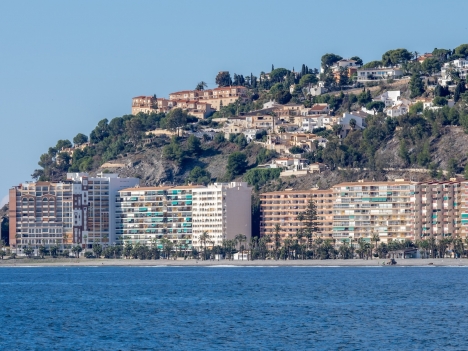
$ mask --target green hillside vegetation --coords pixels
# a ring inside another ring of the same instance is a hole
[[[466,55],[468,45],[464,44],[452,50],[434,49],[432,58],[427,59],[422,63],[410,60],[419,55],[404,49],[390,50],[383,54],[381,60],[369,62],[363,66],[373,67],[383,64],[401,64],[404,70],[411,78],[406,88],[409,97],[424,96],[434,98],[434,104],[443,108],[434,111],[422,110],[422,104],[414,104],[407,115],[396,118],[384,116],[382,103],[372,101],[374,93],[362,85],[358,92],[348,93],[342,88],[351,82],[347,80],[336,82],[329,68],[342,57],[331,53],[323,56],[321,62],[324,73],[319,74],[318,69],[311,69],[304,63],[299,71],[273,67],[270,73],[261,72],[259,76],[234,74],[232,78],[229,72],[222,72],[215,78],[219,86],[242,85],[248,88],[248,99],[224,106],[210,118],[200,121],[178,108],[167,113],[127,115],[110,120],[102,119],[88,136],[79,132],[72,141],[60,140],[45,153],[40,156],[39,164],[40,168],[34,171],[33,178],[43,180],[62,180],[67,172],[94,172],[105,162],[130,157],[145,150],[160,149],[164,160],[175,165],[180,172],[184,172],[186,181],[205,184],[211,181],[245,179],[258,190],[279,178],[279,170],[255,169],[256,165],[266,163],[277,155],[258,146],[247,145],[247,141],[243,135],[231,135],[227,140],[221,132],[212,140],[207,136],[199,140],[196,136],[148,137],[145,133],[160,127],[181,135],[180,130],[201,131],[205,127],[218,127],[217,118],[233,116],[262,108],[264,102],[273,100],[283,103],[300,103],[307,107],[315,103],[328,103],[336,114],[364,107],[378,111],[377,115],[368,118],[366,130],[353,130],[343,139],[338,137],[340,130],[339,126],[331,130],[320,130],[316,133],[329,139],[326,149],[318,146],[315,151],[303,154],[311,162],[321,162],[327,164],[331,172],[341,168],[380,170],[388,166],[385,156],[389,144],[396,140],[398,145],[397,156],[394,166],[404,168],[417,166],[431,169],[433,177],[443,177],[439,169],[443,166],[451,175],[463,171],[466,156],[454,156],[451,161],[435,159],[433,151],[437,148],[437,140],[447,133],[447,128],[457,126],[468,132],[468,95],[464,81],[454,74],[453,79],[457,84],[454,92],[437,85],[430,91],[424,78],[437,71],[446,62]],[[214,176],[206,169],[210,163],[196,164],[199,157],[210,160],[210,155],[221,154],[226,154],[226,165],[222,175]],[[321,96],[309,97],[303,88],[316,83],[320,78],[332,92]],[[72,156],[61,149],[88,144],[84,149],[76,148]],[[457,102],[453,108],[448,107],[447,103],[450,98]],[[265,133],[258,133],[257,140],[265,140]],[[201,81],[196,87],[201,90],[207,85]],[[353,60],[363,62],[356,55]],[[380,82],[383,88],[389,82]]]

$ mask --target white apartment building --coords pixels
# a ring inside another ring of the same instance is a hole
[[[301,116],[300,118],[296,118],[295,121],[300,127],[301,130],[305,132],[312,132],[316,129],[321,128],[325,128],[332,125],[334,120],[333,116],[327,115],[314,115],[310,116]]]
[[[382,94],[375,99],[373,100],[376,101],[380,101],[384,103],[385,103],[385,107],[390,107],[392,106],[399,101],[401,93],[400,91],[387,91]]]
[[[193,197],[193,232],[192,243],[194,247],[200,248],[204,245],[200,238],[203,233],[207,231],[209,238],[205,245],[208,247],[222,245],[223,240],[232,240],[239,234],[244,234],[249,242],[251,235],[251,188],[244,182],[233,182],[229,183],[215,183],[202,188],[193,189],[192,193]]]
[[[357,73],[357,81],[369,81],[383,79],[397,78],[403,76],[403,71],[399,68],[372,68],[368,69],[359,69]]]
[[[444,65],[441,69],[441,76],[438,80],[438,83],[443,86],[454,84],[452,82],[452,73],[457,72],[461,79],[466,79],[468,71],[468,60],[464,59],[459,59],[446,63]]]
[[[107,245],[114,241],[115,229],[113,222],[109,220],[115,216],[115,193],[120,189],[138,184],[139,180],[135,178],[119,178],[117,174],[101,174],[97,177],[90,177],[85,173],[69,173],[65,182],[51,182],[43,181],[23,183],[11,189],[9,193],[10,211],[10,230],[9,235],[10,243],[21,256],[23,248],[27,246],[37,250],[42,245],[46,247],[57,246],[62,249],[69,248],[73,245],[80,245],[84,248],[91,248],[93,244]]]
[[[91,177],[86,173],[67,173],[67,179],[71,179],[75,184],[87,184],[87,188],[83,195],[84,203],[87,208],[88,223],[87,228],[88,232],[83,241],[87,248],[91,248],[93,244],[98,243],[104,245],[113,245],[116,241],[116,229],[114,220],[116,213],[115,199],[119,191],[129,187],[136,186],[140,183],[138,178],[120,178],[116,173],[99,173],[97,177]],[[78,231],[75,235],[79,234]]]
[[[192,191],[200,186],[185,186],[173,187],[167,186],[165,187],[133,187],[120,190],[116,200],[116,215],[114,219],[116,226],[117,243],[121,244],[125,243],[155,245],[159,248],[163,248],[162,239],[169,240],[183,250],[190,250],[192,246]]]

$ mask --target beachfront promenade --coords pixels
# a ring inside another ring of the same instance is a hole
[[[349,259],[345,260],[341,259],[317,260],[256,260],[252,261],[248,260],[209,260],[205,261],[192,259],[169,260],[165,259],[153,260],[125,259],[87,259],[83,258],[77,259],[72,258],[68,259],[62,258],[47,258],[45,259],[16,259],[0,260],[0,267],[29,266],[107,266],[193,266],[286,266],[323,267],[334,267],[381,266],[387,263],[389,259]],[[446,258],[442,259],[397,259],[397,266],[468,266],[468,259],[457,259]]]

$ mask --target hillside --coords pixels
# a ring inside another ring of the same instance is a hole
[[[259,76],[234,74],[233,79],[228,72],[221,72],[215,77],[219,87],[239,86],[246,92],[234,102],[226,105],[219,102],[218,110],[204,120],[192,117],[190,108],[163,109],[157,106],[170,100],[150,97],[156,104],[152,112],[101,120],[89,135],[78,133],[73,141],[61,140],[40,157],[39,167],[32,175],[35,179],[58,181],[64,179],[66,172],[117,172],[122,176],[140,177],[142,185],[205,183],[215,181],[246,180],[254,186],[256,193],[277,189],[318,187],[324,189],[343,180],[409,178],[413,179],[448,178],[464,172],[468,153],[468,95],[465,82],[454,68],[452,63],[468,55],[468,44],[463,44],[453,50],[436,49],[430,54],[424,54],[424,59],[404,49],[390,50],[382,55],[382,60],[365,63],[357,56],[344,61],[340,55],[327,54],[322,57],[321,72],[303,65],[300,71],[272,67],[269,73],[261,72]],[[263,105],[275,101],[280,107],[301,106],[306,110],[318,104],[324,104],[330,109],[329,116],[336,117],[348,112],[364,109],[375,112],[365,118],[366,128],[351,127],[344,135],[340,124],[312,130],[326,141],[326,145],[293,150],[311,163],[324,163],[329,169],[321,174],[309,174],[300,178],[279,179],[279,172],[269,169],[256,169],[258,165],[267,163],[280,155],[264,148],[267,135],[282,135],[281,124],[290,125],[290,117],[280,117]],[[251,111],[276,119],[277,129],[257,130],[254,142],[248,143],[244,133],[228,134],[224,129],[234,116],[241,118]],[[363,83],[356,78],[356,70],[348,67],[397,70],[403,75],[398,79],[376,79],[372,77]],[[408,110],[394,117],[385,113],[381,95],[397,89],[400,101],[408,101]],[[437,85],[443,66],[449,70],[444,79],[452,86]],[[324,86],[329,93],[311,96],[311,87]],[[199,82],[194,92],[203,92],[207,83]],[[422,101],[429,101],[431,108],[424,108]],[[353,66],[340,67],[340,61]],[[164,134],[153,135],[149,133],[155,130]],[[124,165],[118,168],[108,163]],[[449,107],[449,100],[455,104]]]

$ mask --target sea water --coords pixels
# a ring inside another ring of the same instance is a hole
[[[467,300],[468,268],[456,267],[376,267],[372,268],[282,267],[235,267],[214,269],[205,267],[59,267],[25,268],[0,268],[0,350],[282,350],[468,350],[468,304]]]

